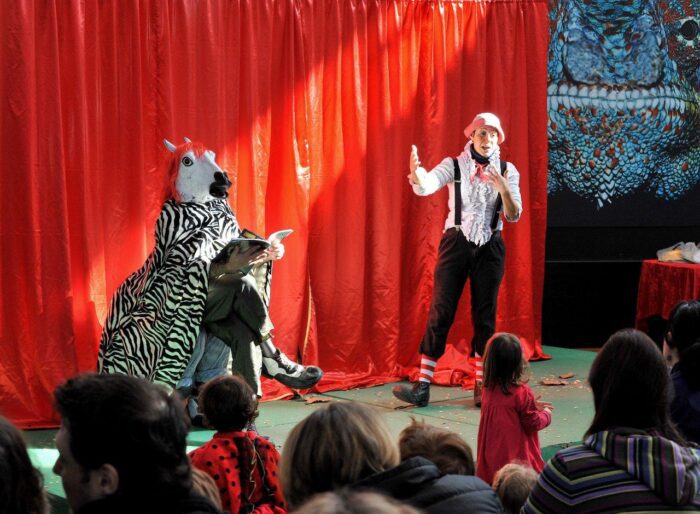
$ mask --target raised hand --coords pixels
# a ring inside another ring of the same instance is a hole
[[[416,185],[420,185],[421,181],[417,174],[417,170],[421,164],[418,155],[418,151],[416,146],[412,144],[411,151],[409,161],[409,165],[410,173],[408,176],[412,183]]]
[[[272,242],[270,247],[265,250],[265,254],[264,261],[273,261],[281,259],[285,253],[285,247],[283,243],[278,239],[274,239]]]
[[[501,175],[495,168],[493,165],[490,165],[485,168],[484,175],[488,183],[490,183],[502,196],[508,189],[508,184],[506,180],[505,175]]]

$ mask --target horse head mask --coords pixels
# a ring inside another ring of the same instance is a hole
[[[169,197],[181,202],[204,203],[212,200],[226,198],[231,183],[226,174],[217,164],[215,160],[216,154],[199,143],[194,143],[185,137],[183,144],[176,146],[164,138],[164,144],[169,151],[173,153],[172,159],[168,167],[169,173]]]

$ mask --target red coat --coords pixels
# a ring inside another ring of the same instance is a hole
[[[209,442],[189,454],[192,464],[213,477],[220,492],[224,511],[234,514],[241,512],[253,512],[257,514],[286,514],[286,507],[278,476],[278,464],[280,455],[276,448],[266,439],[260,436],[255,432],[217,432]]]
[[[491,485],[495,473],[503,466],[514,461],[524,464],[528,464],[539,473],[544,467],[544,462],[541,456],[538,431],[549,425],[551,421],[551,413],[536,410],[534,394],[528,385],[509,386],[509,394],[504,394],[500,387],[489,389],[484,388],[482,395],[482,403],[477,445],[477,476]]]

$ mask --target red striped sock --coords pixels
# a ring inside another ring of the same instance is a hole
[[[475,368],[475,379],[478,381],[483,381],[483,365],[482,358],[479,354],[475,354],[475,362],[474,360]]]
[[[422,355],[421,362],[419,378],[419,381],[431,383],[433,379],[434,372],[436,365],[436,361],[433,360]]]

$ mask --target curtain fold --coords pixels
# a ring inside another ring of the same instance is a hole
[[[417,350],[426,322],[438,244],[447,207],[447,190],[422,198],[414,196],[406,180],[410,144],[416,144],[426,167],[461,151],[465,141],[462,130],[476,113],[489,110],[501,116],[507,137],[501,154],[519,168],[525,209],[521,221],[504,229],[508,250],[505,279],[500,293],[497,328],[523,336],[528,356],[542,358],[540,336],[546,206],[547,131],[546,93],[547,5],[545,1],[258,0],[69,2],[44,0],[33,2],[0,2],[0,142],[5,160],[0,178],[5,201],[0,204],[0,286],[0,411],[24,428],[54,424],[50,398],[54,387],[75,372],[94,369],[100,331],[112,293],[124,278],[142,264],[153,245],[154,222],[160,210],[165,180],[163,138],[180,141],[186,136],[207,144],[233,179],[230,202],[242,225],[262,234],[293,227],[285,258],[275,265],[271,311],[278,347],[326,370],[320,390],[377,384],[411,374],[418,360]],[[469,384],[463,356],[471,336],[466,294],[442,364],[447,383]],[[266,398],[282,397],[290,392],[273,382],[265,382]]]

